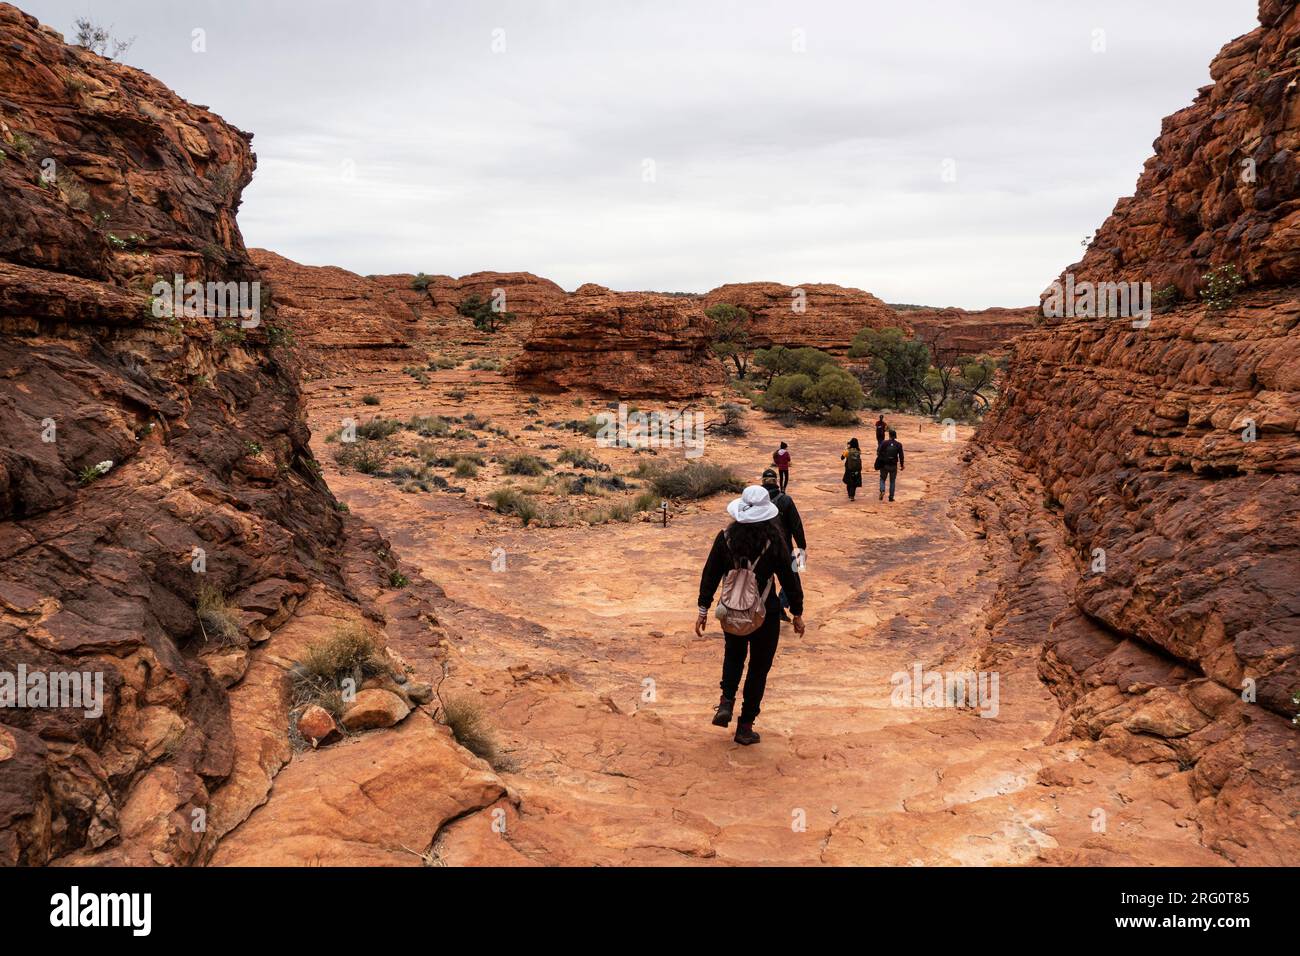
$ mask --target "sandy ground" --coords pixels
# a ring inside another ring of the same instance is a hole
[[[316,449],[338,498],[384,533],[405,563],[445,589],[437,615],[451,646],[444,697],[470,697],[481,704],[498,738],[510,800],[442,828],[433,848],[446,864],[873,864],[1174,863],[1208,865],[1224,862],[1198,842],[1185,775],[1161,778],[1079,741],[1045,745],[1060,708],[1036,676],[1037,648],[1005,648],[996,655],[996,714],[991,707],[895,706],[891,679],[897,674],[974,668],[1003,574],[959,498],[967,427],[949,441],[934,423],[891,415],[908,455],[895,503],[877,501],[872,474],[854,503],[845,496],[839,454],[850,434],[871,446],[870,420],[851,430],[804,426],[789,430],[755,412],[746,438],[709,440],[705,456],[756,480],[779,440],[789,441],[795,462],[790,487],[807,527],[806,636],[785,625],[759,722],[762,744],[742,748],[709,722],[718,696],[722,646],[715,620],[701,640],[692,633],[700,571],[730,495],[721,495],[676,512],[667,527],[646,521],[556,528],[526,527],[475,502],[504,481],[491,466],[466,485],[465,493],[406,493],[393,481],[339,470],[323,437],[345,417],[476,413],[509,433],[444,443],[490,456],[529,451],[554,460],[558,448],[582,447],[626,475],[637,460],[626,450],[597,448],[594,440],[534,423],[586,418],[604,404],[550,396],[531,406],[495,372],[439,371],[423,386],[394,370],[321,379],[307,388]],[[437,667],[428,644],[414,641],[399,650],[423,671]],[[365,393],[381,398],[377,408],[359,403]]]

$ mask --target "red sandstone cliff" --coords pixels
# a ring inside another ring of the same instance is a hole
[[[715,389],[726,381],[720,365],[710,352],[704,313],[687,298],[643,293],[618,293],[589,283],[556,304],[543,320],[536,322],[523,350],[509,370],[520,386],[546,390],[582,387],[621,397],[690,398]]]
[[[249,252],[272,296],[279,319],[292,331],[296,346],[307,351],[314,368],[339,369],[376,361],[395,363],[423,361],[424,352],[416,346],[424,330],[420,311],[378,282],[336,267],[305,266],[266,250],[254,249]]]
[[[249,138],[205,109],[187,104],[146,74],[72,46],[12,6],[0,3],[0,191],[0,670],[102,674],[105,694],[102,715],[74,707],[7,706],[0,714],[0,864],[88,863],[183,864],[204,860],[217,840],[263,800],[277,770],[289,757],[285,670],[253,649],[275,632],[278,653],[292,654],[283,625],[328,589],[338,616],[361,614],[341,562],[350,539],[312,455],[291,352],[281,345],[279,318],[268,300],[258,327],[241,328],[237,316],[155,317],[149,292],[157,275],[223,283],[259,280],[235,224],[235,211],[255,165]],[[215,640],[198,621],[197,604],[204,586],[224,601],[237,632]],[[359,560],[374,562],[384,545],[376,541]],[[318,637],[321,619],[301,631]]]
[[[1238,862],[1284,862],[1294,858],[1298,750],[1292,697],[1300,685],[1300,290],[1296,288],[1300,183],[1296,149],[1300,137],[1300,7],[1264,0],[1259,29],[1228,44],[1210,67],[1216,84],[1201,91],[1193,105],[1169,118],[1133,197],[1121,201],[1074,274],[1098,282],[1133,279],[1178,285],[1189,297],[1208,266],[1234,262],[1253,284],[1224,309],[1189,303],[1155,316],[1148,328],[1135,329],[1127,319],[1051,319],[1016,340],[1002,399],[979,433],[975,487],[982,498],[1003,498],[1019,481],[1003,468],[1010,462],[1032,473],[1061,517],[1073,561],[1061,577],[1073,600],[1060,606],[1044,649],[1041,671],[1066,706],[1057,734],[1093,737],[1133,759],[1193,772],[1205,843]],[[1255,157],[1259,181],[1242,183],[1239,160]],[[1024,555],[1045,545],[1021,539]],[[1033,510],[1021,500],[1010,512]]]
[[[705,294],[701,301],[704,308],[721,303],[744,307],[753,317],[751,340],[758,347],[781,345],[793,348],[807,346],[838,353],[844,353],[863,327],[882,328],[898,324],[897,314],[880,299],[866,291],[829,284],[807,284],[796,287],[767,282],[726,284]]]
[[[1015,337],[1033,328],[1041,310],[1036,306],[1017,309],[1001,308],[997,307],[974,311],[957,308],[912,308],[895,310],[900,327],[910,327],[916,335],[927,341],[940,341],[947,347],[974,354],[985,353],[999,353],[1005,350]]]

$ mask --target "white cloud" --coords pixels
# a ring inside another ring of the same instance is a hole
[[[260,165],[239,217],[246,241],[308,263],[338,265],[360,272],[530,270],[572,288],[588,280],[618,288],[702,291],[728,281],[836,282],[865,288],[889,300],[976,307],[1030,303],[1134,184],[1163,116],[1189,103],[1221,44],[1255,26],[1256,0],[1092,0],[1088,2],[913,0],[909,3],[815,2],[413,2],[398,0],[231,3],[214,0],[31,1],[23,7],[60,30],[87,14],[138,40],[126,59],[254,134]],[[207,30],[208,53],[190,52],[190,30]],[[956,182],[939,177],[944,158],[956,160]],[[493,29],[504,29],[506,52],[492,53]],[[1105,30],[1105,53],[1091,50],[1096,29]],[[642,181],[646,158],[655,160],[656,180]],[[796,28],[806,37],[806,53],[791,49]]]

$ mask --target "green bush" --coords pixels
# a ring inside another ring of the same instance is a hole
[[[504,464],[504,473],[510,475],[528,476],[535,477],[543,474],[552,467],[542,459],[534,455],[520,454],[507,459]]]
[[[730,467],[704,462],[691,462],[679,468],[654,474],[650,481],[656,493],[662,497],[678,499],[694,499],[705,498],[721,492],[741,492],[745,483],[736,476]]]
[[[539,509],[533,499],[514,488],[502,488],[492,492],[488,498],[498,513],[520,517],[526,526],[538,517]]]
[[[440,416],[413,416],[404,424],[407,430],[412,431],[425,438],[444,437],[450,432],[450,424]]]
[[[558,463],[569,464],[578,469],[599,470],[603,468],[602,462],[584,450],[571,448],[561,451],[557,457]]]
[[[381,403],[379,398],[373,394],[368,394],[362,397],[363,404],[370,406],[377,406]]]
[[[370,440],[380,440],[391,436],[402,429],[402,423],[395,419],[375,418],[356,425],[356,433],[358,438]]]
[[[1242,277],[1234,264],[1226,264],[1210,271],[1201,278],[1205,284],[1200,290],[1200,296],[1207,304],[1210,310],[1220,311],[1229,307],[1237,294],[1246,285],[1246,279]]]

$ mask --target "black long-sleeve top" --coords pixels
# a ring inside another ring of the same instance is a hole
[[[881,455],[887,446],[892,446],[896,448],[897,462],[897,466],[904,467],[904,450],[902,444],[896,439],[889,439],[880,446],[877,454]]]
[[[782,537],[781,529],[777,528],[776,539],[759,560],[754,569],[760,593],[775,574],[788,598],[792,615],[801,616],[803,611],[803,593],[799,574],[793,570],[791,554]],[[707,613],[719,586],[726,573],[738,565],[728,546],[724,531],[720,531],[716,537],[702,573],[698,603],[700,611]],[[780,613],[780,601],[775,587],[768,593],[767,606],[769,613]]]
[[[788,547],[791,542],[802,550],[807,548],[806,539],[803,524],[797,508],[793,500],[788,494],[769,488],[769,497],[778,508],[779,514],[777,519],[783,528],[783,533]]]

